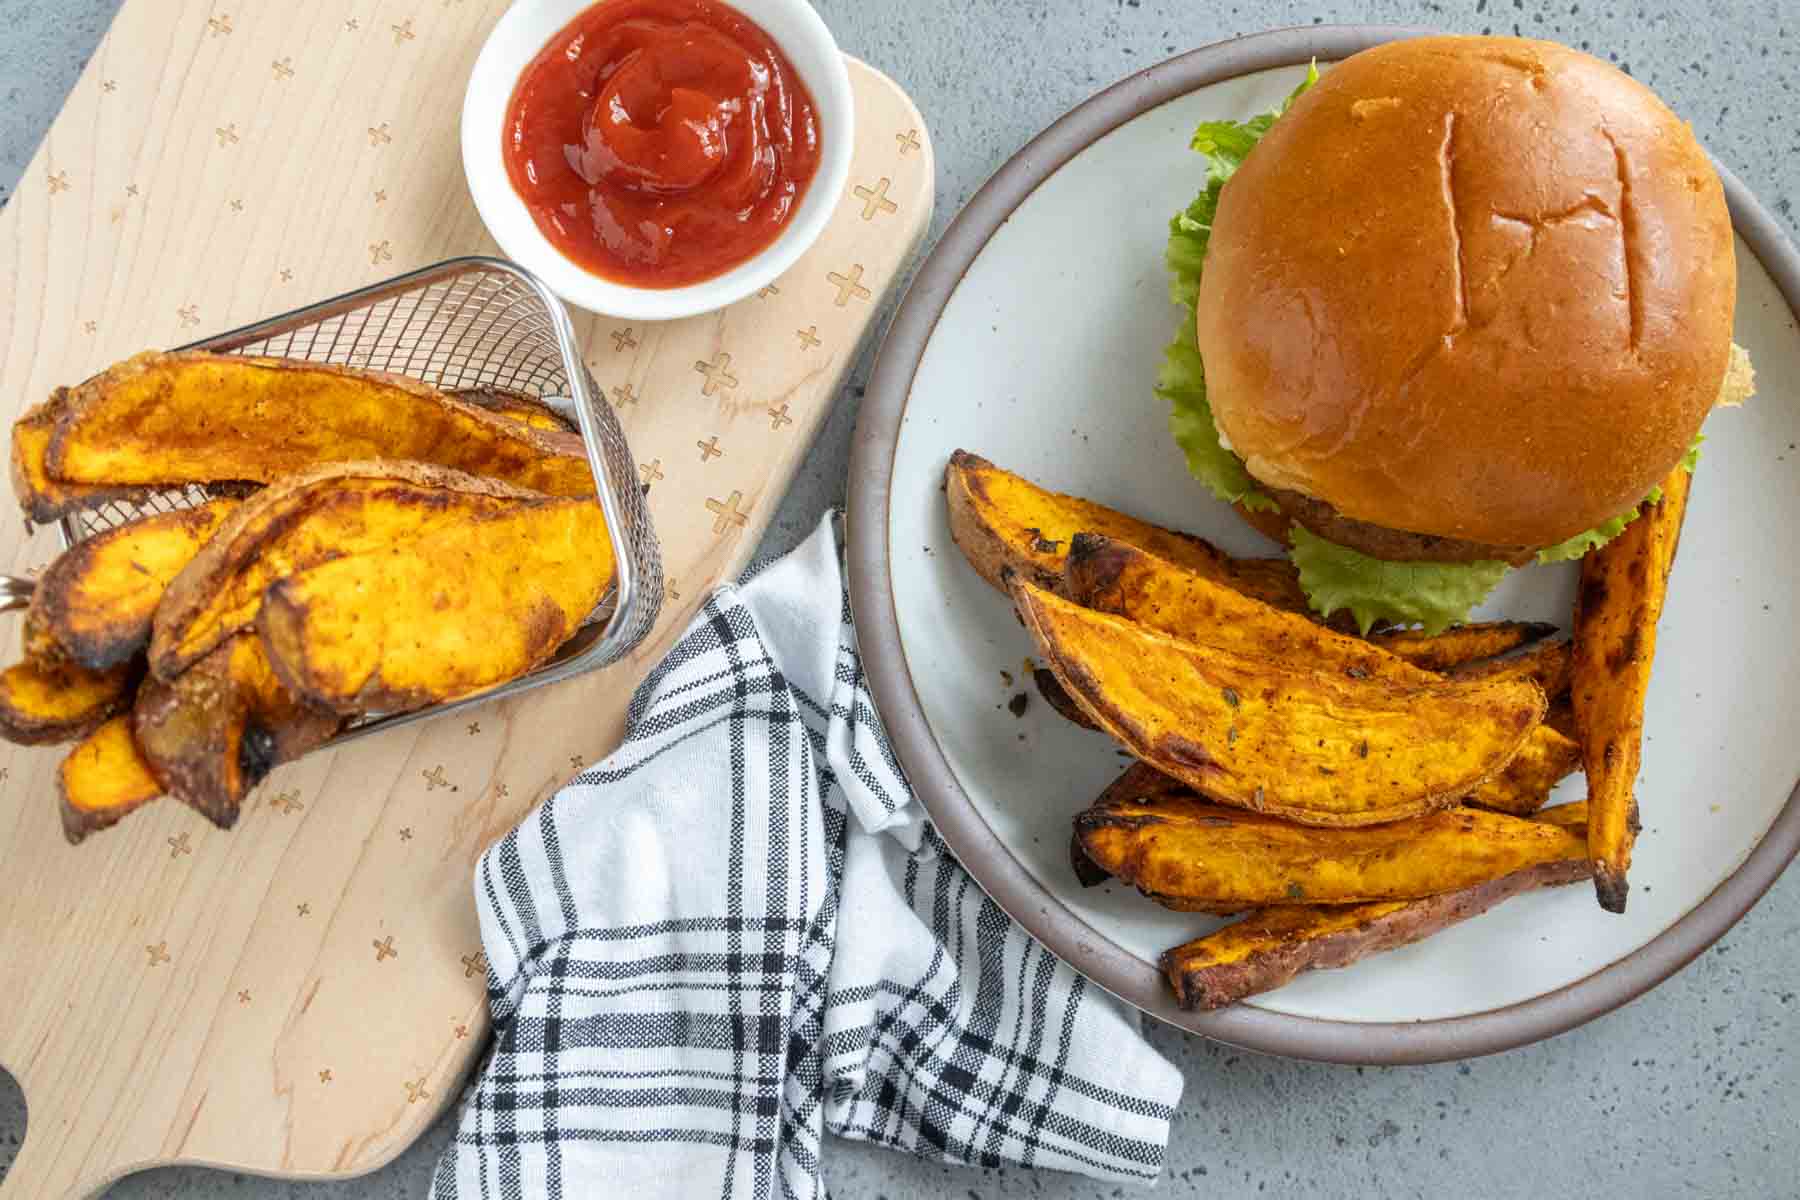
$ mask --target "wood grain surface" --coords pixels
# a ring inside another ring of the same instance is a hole
[[[53,789],[60,748],[0,748],[0,992],[17,1003],[0,1021],[0,1060],[26,1092],[30,1127],[3,1189],[5,1197],[87,1195],[133,1169],[183,1161],[310,1179],[364,1173],[396,1155],[450,1103],[486,1034],[485,978],[469,884],[477,855],[572,773],[616,745],[629,694],[713,586],[739,572],[830,407],[878,306],[930,222],[933,152],[919,112],[889,79],[853,60],[859,143],[844,201],[821,241],[776,285],[724,312],[664,326],[580,318],[590,369],[618,409],[648,490],[670,584],[661,622],[627,664],[513,700],[381,735],[280,769],[256,792],[233,833],[222,833],[177,803],[160,803],[75,848],[63,841]],[[464,80],[503,0],[203,4],[128,0],[0,218],[0,411],[11,413],[137,349],[182,343],[457,254],[494,252],[465,193],[456,134]],[[13,513],[0,526],[0,570],[39,571],[59,550],[54,530],[28,531]],[[0,640],[16,640],[17,617],[0,619]]]

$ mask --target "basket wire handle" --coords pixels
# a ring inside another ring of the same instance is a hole
[[[35,590],[36,582],[29,578],[0,574],[0,613],[27,608]]]

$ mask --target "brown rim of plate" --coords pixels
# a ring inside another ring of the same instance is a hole
[[[1120,947],[1070,911],[1026,871],[975,808],[942,754],[923,713],[903,652],[890,580],[889,507],[899,433],[911,386],[937,322],[961,279],[998,228],[1036,187],[1100,137],[1150,109],[1199,88],[1259,71],[1320,60],[1335,61],[1376,44],[1436,31],[1402,27],[1322,25],[1270,31],[1203,47],[1131,75],[1071,110],[1009,159],[955,218],[912,283],[882,344],[854,434],[847,525],[852,607],[870,686],[901,764],[946,843],[995,901],[1044,945],[1095,982],[1153,1017],[1204,1036],[1261,1052],[1345,1064],[1418,1064],[1472,1057],[1519,1047],[1572,1029],[1638,997],[1690,962],[1749,911],[1800,849],[1800,783],[1748,858],[1695,907],[1643,947],[1582,979],[1527,1001],[1467,1016],[1419,1022],[1353,1022],[1291,1016],[1244,1004],[1210,1013],[1182,1012],[1154,964]],[[1776,222],[1735,175],[1719,168],[1736,230],[1770,273],[1791,309],[1800,316],[1800,259]]]

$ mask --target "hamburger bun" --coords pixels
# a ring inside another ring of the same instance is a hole
[[[1259,482],[1324,504],[1283,503],[1284,514],[1314,528],[1327,517],[1509,551],[1552,545],[1632,509],[1684,456],[1719,393],[1729,358],[1736,285],[1732,230],[1719,177],[1690,131],[1652,92],[1605,62],[1552,43],[1512,38],[1434,37],[1391,43],[1347,58],[1291,106],[1222,189],[1197,303],[1197,335],[1217,426]]]

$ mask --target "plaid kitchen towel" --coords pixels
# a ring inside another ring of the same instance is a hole
[[[625,745],[565,787],[480,859],[475,881],[496,1037],[433,1182],[440,1200],[520,1200],[525,1197],[821,1197],[822,1130],[960,1164],[1047,1167],[1142,1183],[1159,1175],[1182,1078],[1142,1037],[1137,1015],[1050,955],[1000,911],[951,856],[914,801],[870,701],[848,611],[836,523],[830,517],[802,547],[746,584],[717,593],[632,701]]]

